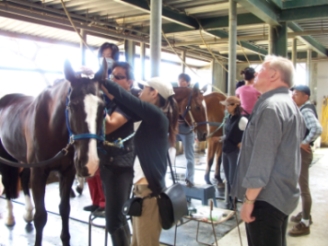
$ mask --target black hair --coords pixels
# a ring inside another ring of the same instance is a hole
[[[189,75],[185,73],[181,73],[178,78],[180,80],[181,79],[185,80],[188,84],[190,83],[191,79]]]
[[[134,76],[133,69],[129,64],[130,63],[124,62],[115,62],[112,68],[112,72],[116,67],[120,67],[124,69],[126,73],[127,79],[130,80],[134,80]]]
[[[110,48],[112,52],[112,57],[114,61],[118,61],[119,59],[119,49],[117,45],[112,43],[104,42],[106,43],[103,43],[100,47],[98,52],[98,56],[99,58],[103,56],[103,51],[106,49]]]
[[[252,67],[248,67],[246,68],[242,71],[241,72],[242,75],[244,75],[245,80],[253,80],[251,79],[255,78],[255,71]]]

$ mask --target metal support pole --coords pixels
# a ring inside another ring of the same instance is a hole
[[[312,51],[313,50],[309,49],[307,51],[307,56],[306,71],[306,75],[307,75],[306,79],[306,83],[311,89],[311,77],[312,61]]]
[[[229,50],[228,75],[228,87],[227,89],[228,95],[233,95],[234,93],[235,84],[236,80],[236,53],[237,33],[237,4],[235,0],[229,0]]]
[[[160,72],[161,50],[161,41],[162,19],[162,0],[151,0],[151,4],[150,8],[151,12],[150,29],[150,56],[151,72],[151,77],[160,76]]]
[[[269,54],[273,54],[278,56],[287,57],[287,25],[285,21],[284,23],[280,23],[280,26],[270,26],[269,37]]]
[[[140,54],[141,70],[141,79],[143,80],[147,79],[145,77],[145,63],[146,49],[145,44],[146,43],[142,42],[140,44]]]
[[[85,59],[86,51],[86,47],[82,41],[83,40],[80,40],[80,44],[81,58],[81,63],[84,67],[86,64],[86,57]],[[80,34],[82,37],[85,43],[87,42],[87,38],[86,31],[83,29],[81,29]]]
[[[182,69],[182,73],[185,73],[186,67],[185,63],[186,65],[186,55],[187,51],[185,50],[183,50],[182,55],[182,62],[183,60]]]
[[[125,45],[124,43],[125,50],[125,54],[126,62],[128,62],[132,68],[134,68],[134,64],[135,50],[135,45],[133,41],[131,40],[125,40]]]
[[[297,39],[295,38],[293,39],[292,48],[292,61],[295,69],[296,69],[297,59]]]

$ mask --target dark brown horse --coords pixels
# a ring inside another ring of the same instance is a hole
[[[47,89],[36,98],[29,97],[19,94],[13,94],[7,95],[0,99],[0,138],[6,151],[17,160],[24,163],[28,167],[30,163],[40,162],[51,158],[67,145],[69,137],[68,125],[71,132],[83,137],[73,141],[73,146],[65,157],[58,161],[45,166],[32,168],[31,182],[35,207],[34,221],[36,232],[35,245],[41,245],[43,229],[47,221],[47,214],[44,201],[46,181],[50,172],[56,169],[60,174],[60,199],[59,210],[62,220],[61,238],[63,245],[68,246],[70,239],[68,219],[70,211],[70,192],[76,171],[79,176],[92,176],[98,168],[99,162],[97,151],[97,139],[85,139],[83,134],[94,137],[102,128],[104,104],[97,79],[92,80],[75,74],[70,64],[65,62],[65,74],[66,80],[57,83],[52,87]]]
[[[215,178],[218,182],[218,185],[222,184],[222,181],[220,173],[221,158],[220,158],[222,151],[222,143],[218,142],[217,140],[213,140],[212,136],[218,137],[223,135],[223,127],[222,123],[224,118],[224,114],[225,106],[220,103],[220,101],[224,101],[226,98],[226,96],[217,92],[213,92],[203,97],[206,103],[207,118],[209,122],[214,123],[209,125],[209,130],[207,142],[208,153],[207,154],[207,166],[205,174],[205,180],[207,184],[211,184],[210,179],[210,171],[214,160],[215,166]]]
[[[174,96],[178,104],[180,116],[185,119],[186,123],[191,126],[191,129],[194,130],[197,135],[198,141],[205,141],[207,133],[206,118],[206,114],[205,109],[203,103],[204,97],[202,93],[199,89],[197,85],[193,88],[181,87],[174,87],[175,96]]]

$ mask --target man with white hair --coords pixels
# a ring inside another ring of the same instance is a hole
[[[264,62],[262,68],[255,76],[254,87],[262,94],[255,105],[244,134],[237,170],[232,189],[233,196],[244,200],[240,213],[242,218],[246,223],[246,229],[249,246],[286,246],[286,231],[289,214],[294,210],[298,203],[299,197],[298,180],[301,162],[300,147],[305,131],[305,125],[299,110],[288,93],[292,84],[294,68],[292,62],[282,57],[268,56]]]

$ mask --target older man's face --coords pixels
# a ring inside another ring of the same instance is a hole
[[[270,83],[272,74],[272,72],[274,72],[276,71],[271,68],[270,67],[268,62],[264,62],[266,63],[263,63],[261,70],[255,73],[254,86],[259,92],[264,93],[268,87]]]

